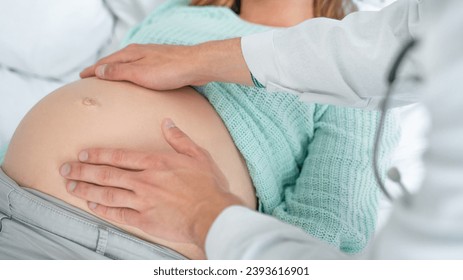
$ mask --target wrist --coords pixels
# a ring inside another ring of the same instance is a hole
[[[196,58],[196,61],[192,64],[194,68],[192,72],[195,77],[196,82],[192,85],[202,85],[211,82],[224,82],[241,84],[250,86],[253,85],[250,72],[248,68],[241,49],[241,37],[227,40],[207,42],[194,47],[192,55]]]
[[[195,225],[193,231],[194,243],[205,251],[205,245],[208,233],[216,219],[218,218],[223,211],[229,207],[239,205],[244,206],[244,204],[239,198],[232,194],[228,193],[226,198],[222,197],[216,200],[215,199],[216,203],[207,203],[201,210],[197,212],[197,217],[201,217]]]

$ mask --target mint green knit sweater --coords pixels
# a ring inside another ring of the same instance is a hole
[[[375,112],[329,106],[309,105],[300,102],[296,96],[279,92],[268,92],[262,89],[223,83],[211,83],[196,89],[206,97],[224,121],[237,147],[245,159],[259,200],[259,210],[302,228],[310,234],[326,241],[349,253],[359,252],[365,247],[374,230],[377,216],[378,188],[374,180],[371,167],[372,147],[378,116]],[[243,21],[229,9],[220,7],[191,7],[188,0],[171,0],[158,8],[142,23],[130,32],[124,43],[146,43],[190,45],[212,40],[225,39],[268,30],[270,28]],[[398,139],[398,128],[391,118],[387,121],[380,164],[385,167],[388,159],[385,154],[390,154]]]

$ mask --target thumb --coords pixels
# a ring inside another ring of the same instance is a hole
[[[165,139],[172,148],[178,153],[186,155],[193,157],[203,156],[205,152],[202,148],[195,143],[192,139],[176,126],[174,122],[171,119],[167,118],[162,121],[162,128],[163,134]]]
[[[95,65],[91,65],[93,66],[90,66],[84,69],[84,70],[80,72],[80,76],[82,79],[90,77],[95,76]]]
[[[135,75],[136,67],[130,63],[114,63],[110,64],[104,64],[100,65],[95,68],[95,74],[98,78],[106,80],[123,81],[123,80],[128,81],[133,81]]]

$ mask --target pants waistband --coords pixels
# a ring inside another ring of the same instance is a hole
[[[124,232],[116,228],[110,224],[64,202],[55,198],[35,190],[23,188],[6,175],[0,167],[0,212],[10,218],[26,224],[31,225],[71,241],[96,252],[96,253],[117,259],[186,259],[182,255],[164,246],[147,242]]]

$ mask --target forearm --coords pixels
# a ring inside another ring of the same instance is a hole
[[[196,60],[192,62],[193,67],[192,74],[195,78],[192,85],[202,85],[213,81],[234,83],[248,85],[252,85],[251,75],[243,56],[241,49],[241,38],[236,38],[232,39],[219,41],[213,41],[205,43],[192,47],[192,54],[191,58]]]
[[[220,41],[213,41],[194,46],[177,46],[157,44],[131,45],[101,60],[81,73],[82,78],[93,76],[109,80],[126,80],[151,89],[160,90],[174,89],[190,85],[200,85],[216,81],[252,85],[251,71],[259,82],[271,90],[291,92],[301,95],[301,100],[313,103],[323,103],[370,108],[376,108],[386,89],[386,76],[391,62],[397,54],[402,44],[414,36],[421,19],[421,3],[417,0],[401,0],[380,12],[361,12],[353,14],[340,21],[323,18],[312,19],[292,28],[276,30],[244,37]],[[397,106],[399,98],[394,97],[391,104]],[[415,101],[412,96],[404,102]]]

